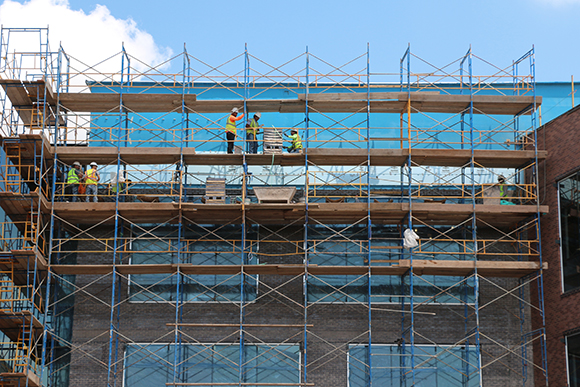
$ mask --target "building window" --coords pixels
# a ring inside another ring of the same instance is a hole
[[[309,264],[336,266],[367,266],[369,256],[368,251],[367,226],[352,226],[345,230],[335,227],[323,227],[311,227],[308,232],[311,246],[309,254]],[[413,277],[413,295],[416,302],[443,304],[475,303],[475,278],[424,275]],[[346,303],[367,302],[369,290],[367,275],[328,275],[314,276],[308,277],[308,301],[323,303]],[[440,260],[475,260],[475,243],[460,232],[439,226],[439,231],[448,237],[444,239],[430,238],[429,234],[435,227],[419,229],[419,234],[424,237],[419,248],[415,249],[414,258]],[[370,257],[372,266],[384,266],[399,265],[399,259],[409,259],[408,250],[402,250],[400,231],[395,227],[374,227],[372,231],[371,253]],[[371,278],[370,290],[372,303],[408,303],[411,288],[409,276],[384,276],[378,275]],[[457,240],[450,240],[451,236]]]
[[[131,265],[155,264],[231,265],[240,265],[242,255],[239,249],[238,229],[223,227],[207,236],[207,228],[203,230],[191,226],[183,229],[179,239],[176,227],[159,228],[143,231],[144,227],[133,233],[134,237],[131,244]],[[129,288],[130,302],[161,302],[166,301],[175,302],[177,298],[177,280],[181,281],[179,285],[179,301],[184,302],[239,302],[241,298],[241,275],[193,274],[174,275],[164,274],[141,274],[131,275]],[[244,274],[243,291],[244,302],[256,300],[258,276]],[[258,264],[255,256],[247,255],[245,264]]]
[[[578,173],[559,182],[560,238],[561,251],[563,290],[565,292],[580,288],[580,173]]]
[[[412,348],[414,353],[415,374],[414,381],[411,369],[411,358],[412,352],[410,346],[398,345],[372,344],[370,355],[367,345],[351,345],[348,354],[348,387],[365,387],[370,385],[385,386],[395,386],[409,387],[413,385],[422,386],[473,387],[480,385],[480,373],[477,367],[479,363],[475,345],[450,346],[416,345]],[[373,359],[369,364],[369,355]]]
[[[185,344],[178,346],[171,344],[128,344],[125,351],[125,360],[124,387],[150,387],[164,386],[168,383],[188,383],[200,385],[206,382],[208,386],[218,384],[230,385],[261,383],[272,385],[295,385],[300,383],[301,373],[301,361],[299,344],[274,344],[244,345],[240,356],[240,344],[204,345]],[[241,371],[239,365],[241,360],[243,366]]]
[[[580,334],[575,334],[577,335],[567,336],[566,339],[567,357],[568,379],[568,387],[580,387]]]

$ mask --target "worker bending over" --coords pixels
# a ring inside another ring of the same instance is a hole
[[[251,154],[257,154],[258,146],[257,134],[259,134],[259,129],[264,125],[258,125],[258,122],[261,117],[261,113],[258,112],[254,114],[252,119],[247,122],[246,127],[246,134],[247,148],[247,152]]]
[[[227,154],[233,154],[234,148],[234,143],[236,135],[237,126],[236,122],[244,118],[243,112],[239,118],[238,116],[239,108],[233,107],[230,116],[228,117],[225,129],[226,130],[227,150]]]
[[[301,138],[296,129],[292,129],[291,131],[291,135],[287,136],[288,137],[289,137],[292,143],[291,143],[290,147],[286,148],[289,153],[294,153],[298,152],[302,149],[302,145]]]

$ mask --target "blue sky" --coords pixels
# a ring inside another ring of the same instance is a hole
[[[576,34],[580,9],[580,0],[496,0],[476,1],[460,0],[354,1],[339,0],[333,1],[229,1],[142,0],[138,1],[106,0],[97,2],[88,0],[31,0],[18,2],[26,5],[43,3],[55,7],[76,11],[75,15],[93,13],[99,3],[109,11],[109,19],[119,20],[128,26],[126,41],[137,33],[152,39],[151,45],[137,45],[146,52],[157,51],[159,56],[181,53],[185,43],[190,54],[208,61],[215,66],[243,52],[246,42],[251,53],[269,63],[277,65],[304,52],[307,45],[310,52],[337,66],[365,52],[367,41],[370,45],[371,71],[397,72],[400,58],[409,44],[414,54],[438,66],[442,66],[462,56],[470,46],[476,55],[500,67],[506,67],[535,45],[537,81],[569,81],[572,74],[580,81],[578,66],[580,59]],[[46,10],[35,19],[23,14],[22,19],[0,15],[0,21],[6,26],[32,27],[29,20],[54,26],[63,22]],[[90,34],[107,39],[107,22],[93,28]],[[67,41],[80,33],[78,28],[58,38],[66,48]],[[42,7],[36,6],[26,9],[28,14]],[[85,43],[85,49],[90,50],[96,44]],[[2,0],[2,5],[17,0]],[[119,43],[112,41],[111,45],[119,47]]]

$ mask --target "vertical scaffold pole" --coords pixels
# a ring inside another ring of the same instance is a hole
[[[186,382],[182,377],[182,355],[183,351],[182,344],[182,337],[180,328],[182,319],[182,305],[184,301],[184,293],[182,289],[183,277],[180,270],[180,265],[183,259],[182,251],[183,247],[183,224],[182,203],[186,196],[183,172],[185,168],[183,154],[184,142],[186,138],[186,112],[185,99],[187,80],[186,71],[189,61],[186,48],[184,43],[183,62],[181,108],[181,132],[179,168],[177,172],[179,181],[179,202],[177,252],[177,261],[178,266],[176,274],[176,281],[175,314],[174,319],[175,323],[174,340],[174,354],[173,377],[173,383]]]
[[[121,278],[117,272],[117,258],[120,232],[119,227],[119,189],[117,189],[115,204],[115,215],[112,266],[113,264],[112,276],[111,307],[110,316],[109,339],[108,372],[107,385],[111,387],[116,386],[116,362],[112,359],[118,357],[118,335],[117,331],[119,322],[119,313],[117,313],[117,320],[115,324],[116,299],[120,296],[119,290]],[[127,68],[130,69],[130,61],[123,44],[121,58],[121,75],[119,91],[119,115],[117,145],[117,168],[116,170],[118,178],[121,167],[121,159],[120,152],[123,127],[123,118],[125,114],[123,103],[123,96],[125,76],[125,60],[127,60]],[[130,71],[127,71],[127,80],[129,80]]]
[[[243,140],[242,163],[242,217],[241,240],[241,256],[240,285],[240,300],[239,323],[239,376],[238,381],[240,387],[244,384],[245,342],[244,326],[245,320],[245,272],[244,267],[246,260],[246,206],[245,202],[247,185],[246,186],[247,176],[246,146],[245,135]],[[246,42],[244,54],[244,115],[247,115],[249,60]],[[245,133],[245,125],[242,125],[242,133]]]
[[[371,212],[371,190],[370,181],[371,169],[370,146],[370,46],[367,42],[367,64],[366,68],[367,76],[367,109],[366,113],[367,163],[367,239],[367,261],[368,265],[367,280],[368,293],[367,297],[368,319],[368,371],[369,375],[368,386],[372,386],[372,287],[371,264],[372,231]]]
[[[53,140],[53,146],[55,150],[53,157],[53,173],[51,187],[51,203],[49,237],[47,245],[48,251],[47,264],[50,266],[52,262],[53,242],[55,226],[54,216],[54,207],[56,191],[58,170],[57,145],[58,138],[57,134],[60,123],[59,116],[60,118],[60,97],[62,77],[62,69],[63,57],[65,54],[61,44],[59,50],[57,60],[56,109],[55,114],[57,118],[55,122]],[[40,380],[43,380],[43,374],[46,364],[47,355],[46,350],[47,346],[48,334],[46,325],[45,325],[42,343],[42,352],[40,376]],[[52,276],[51,270],[49,268],[47,276],[46,292],[45,296],[46,300],[46,305],[44,313],[44,321],[47,322],[50,305],[50,291]],[[51,343],[54,344],[55,339],[55,335],[51,334]],[[52,363],[52,357],[54,353],[51,349],[51,365]],[[47,378],[51,377],[50,373]]]
[[[546,346],[544,297],[543,280],[543,260],[541,244],[540,209],[540,201],[538,189],[536,187],[536,238],[538,246],[538,256],[540,267],[540,274],[537,281],[539,308],[542,322],[541,333],[541,360],[545,381],[545,385],[548,386],[547,350]],[[533,100],[534,98],[531,117],[532,130],[534,134],[535,163],[534,167],[535,171],[531,175],[535,177],[537,187],[538,182],[537,178],[538,174],[538,155],[537,130],[537,98],[536,89],[535,66],[535,48],[533,45],[529,55],[530,61],[530,71],[532,80]]]
[[[304,239],[303,243],[304,259],[304,268],[305,266],[303,285],[304,312],[303,345],[303,377],[302,383],[307,384],[307,364],[308,358],[307,354],[308,346],[308,334],[307,330],[308,316],[308,268],[309,262],[308,251],[309,247],[308,240],[308,224],[309,220],[308,216],[309,204],[308,192],[309,188],[308,167],[309,132],[309,50],[306,46],[305,89],[305,146],[303,151],[305,156],[304,172],[305,176],[304,185],[305,214],[304,227]]]
[[[407,161],[408,182],[407,193],[409,206],[408,219],[408,227],[411,231],[413,229],[412,200],[412,182],[413,178],[412,171],[412,161],[411,114],[411,89],[410,85],[411,69],[411,65],[410,60],[411,56],[410,43],[406,52],[407,70],[407,118],[408,140],[408,149],[409,149]],[[414,325],[415,321],[414,310],[414,294],[413,253],[412,249],[409,249],[409,254],[410,268],[408,272],[409,278],[409,299],[410,317],[411,319],[409,332],[411,353],[410,360],[412,383],[412,385],[415,385],[416,376],[415,363],[415,329]]]
[[[472,220],[472,231],[473,243],[475,247],[474,260],[477,261],[477,246],[478,242],[477,235],[476,202],[475,161],[474,157],[475,153],[475,145],[473,119],[474,112],[473,107],[473,78],[472,55],[472,50],[470,45],[467,56],[468,64],[469,94],[470,92],[469,117],[470,143],[471,154],[470,161],[471,183]],[[480,283],[476,264],[473,272],[474,280],[474,293],[475,327],[475,350],[477,362],[477,368],[479,380],[479,384],[482,385],[482,372],[480,338],[480,320],[479,301]]]

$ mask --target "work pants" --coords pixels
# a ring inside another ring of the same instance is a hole
[[[97,185],[91,184],[86,186],[86,202],[90,202],[91,195],[93,198],[93,202],[97,202]]]
[[[227,131],[226,133],[227,143],[227,153],[229,154],[233,154],[234,152],[234,148],[235,134],[231,132]]]
[[[253,133],[247,133],[246,140],[247,144],[247,152],[251,154],[257,154],[258,144],[256,137]]]

